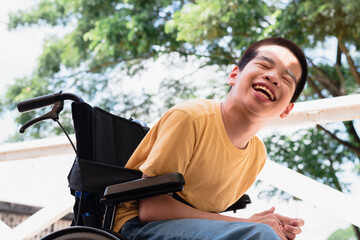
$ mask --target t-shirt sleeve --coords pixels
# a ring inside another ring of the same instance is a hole
[[[168,173],[177,172],[184,175],[187,167],[191,160],[193,154],[195,142],[195,131],[193,121],[190,114],[181,110],[174,110],[165,114],[154,127],[151,137],[153,142],[153,145],[149,154],[146,160],[140,167],[141,171],[148,176],[155,176]]]

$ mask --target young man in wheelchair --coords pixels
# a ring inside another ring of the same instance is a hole
[[[179,201],[172,196],[164,195],[144,199],[139,202],[135,201],[127,202],[118,206],[114,229],[129,239],[279,239],[294,239],[301,231],[304,221],[283,216],[274,213],[274,208],[254,215],[247,219],[227,216],[219,214],[239,199],[251,186],[264,165],[266,157],[266,150],[262,142],[255,135],[264,126],[277,117],[285,118],[290,112],[305,83],[307,75],[307,65],[305,57],[300,48],[290,41],[280,38],[270,38],[252,44],[244,53],[238,64],[229,75],[228,79],[231,89],[222,103],[209,100],[194,100],[174,107],[166,113],[145,137],[125,167],[142,170],[144,178],[174,172],[182,173],[185,179],[184,191],[180,192],[177,197],[185,201]]]

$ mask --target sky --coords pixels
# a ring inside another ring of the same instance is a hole
[[[45,33],[38,29],[25,29],[9,32],[7,29],[8,13],[14,11],[23,7],[27,4],[28,5],[27,1],[23,0],[16,0],[12,1],[0,1],[0,95],[4,94],[7,85],[13,83],[15,78],[22,77],[30,74],[36,63],[36,57],[39,53],[41,49],[41,42]],[[14,114],[4,114],[0,116],[0,123],[2,126],[7,125],[6,129],[4,126],[0,132],[0,141],[2,141],[15,130],[15,126],[12,120],[15,116]]]
[[[50,34],[55,34],[62,31],[60,28],[41,27],[21,28],[11,31],[7,31],[8,13],[20,9],[24,9],[33,5],[36,1],[18,0],[13,0],[9,1],[3,0],[0,3],[0,95],[4,94],[6,87],[14,82],[16,78],[20,78],[31,75],[31,74],[37,63],[37,57],[41,54],[43,41],[44,41],[46,36]],[[17,116],[17,112],[0,116],[0,125],[8,125],[0,131],[0,142],[4,141],[5,138],[14,131],[16,126],[13,123],[13,119]]]
[[[46,36],[50,34],[58,33],[59,29],[46,27],[22,28],[9,32],[6,25],[8,12],[14,11],[18,9],[25,8],[35,3],[34,1],[20,0],[14,0],[8,1],[2,0],[0,3],[0,94],[3,94],[5,87],[15,81],[13,79],[30,75],[36,65],[37,57],[41,54],[42,44]],[[292,201],[287,204],[282,202],[278,199],[274,199],[270,201],[264,200],[260,200],[255,197],[253,200],[254,203],[245,214],[251,214],[255,211],[265,210],[264,208],[274,205],[280,206],[277,209],[281,212],[285,212],[293,216],[304,216],[307,223],[303,234],[297,239],[309,239],[325,240],[328,235],[334,230],[338,228],[346,228],[349,224],[319,209],[317,209],[305,203],[296,202]],[[0,124],[7,127],[2,127],[0,133],[0,142],[8,135],[17,130],[12,120],[17,113],[0,116]],[[3,173],[10,170],[14,164],[7,163],[8,168],[3,168]],[[257,195],[258,190],[253,188],[248,192],[253,196]],[[37,165],[31,164],[31,168]],[[323,51],[328,53],[334,51]],[[156,69],[157,73],[160,70]],[[40,166],[42,164],[36,163]]]
[[[11,1],[0,1],[0,70],[1,76],[0,87],[2,93],[5,86],[13,82],[14,78],[26,76],[30,74],[36,65],[36,57],[40,54],[42,42],[45,36],[51,32],[51,28],[22,28],[15,30],[9,32],[7,29],[8,13],[20,9],[25,8],[30,5],[34,1],[18,0]]]

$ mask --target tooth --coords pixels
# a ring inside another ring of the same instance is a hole
[[[261,86],[261,89],[265,90],[269,95],[272,101],[274,98],[274,97],[271,91],[272,90],[270,90],[264,86]]]
[[[274,96],[271,91],[272,90],[270,90],[264,86],[260,85],[256,85],[255,84],[254,89],[261,89],[265,91],[270,95],[268,96],[265,94],[261,92],[260,93],[267,98],[273,101],[274,101]]]
[[[261,92],[257,92],[266,98],[269,99],[269,97],[265,94]]]
[[[260,93],[260,94],[268,99],[270,98],[265,94],[261,92]]]

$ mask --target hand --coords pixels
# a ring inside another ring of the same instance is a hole
[[[287,236],[286,235],[286,231],[284,230],[283,223],[274,213],[275,209],[274,207],[273,207],[268,210],[255,214],[248,219],[250,222],[261,223],[269,225],[282,240],[288,240]]]
[[[275,214],[275,215],[281,222],[283,226],[284,232],[287,238],[287,239],[292,240],[296,238],[296,235],[300,234],[302,230],[301,229],[302,226],[304,226],[304,220],[299,218],[291,218],[283,216],[279,214]]]

